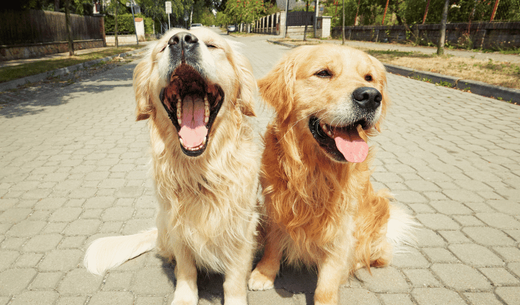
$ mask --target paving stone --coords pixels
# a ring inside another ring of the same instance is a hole
[[[489,281],[476,270],[469,266],[461,264],[434,264],[431,268],[435,273],[446,285],[455,289],[459,291],[468,291],[476,289],[483,290],[491,290],[492,287]]]
[[[94,234],[101,223],[102,222],[96,219],[80,219],[72,222],[71,222],[65,230],[65,234],[68,235],[89,235]]]
[[[461,227],[449,217],[445,215],[439,214],[419,214],[415,217],[426,227],[435,230],[447,229],[450,230],[457,230]]]
[[[72,296],[74,297],[61,296],[56,303],[56,305],[81,305],[85,304],[87,297],[81,296],[83,297]]]
[[[439,212],[443,214],[449,215],[460,214],[472,214],[472,211],[461,203],[453,201],[436,201],[434,202],[430,202],[430,205]]]
[[[47,253],[45,257],[39,266],[39,269],[43,271],[61,271],[65,272],[78,266],[82,257],[83,257],[84,253],[77,249],[69,249],[65,250],[53,250]]]
[[[26,291],[18,295],[14,298],[10,304],[15,305],[42,305],[53,304],[58,297],[58,293],[51,291]]]
[[[166,274],[163,268],[150,268],[144,269],[138,271],[135,276],[135,279],[131,287],[133,292],[139,294],[164,294],[172,292],[174,286],[171,280],[174,279],[173,272]],[[167,269],[171,272],[173,270]]]
[[[442,248],[422,248],[422,251],[428,256],[429,260],[433,262],[434,263],[439,263],[443,262],[450,263],[459,262],[459,261],[451,252],[446,249]]]
[[[520,300],[520,289],[517,288],[519,287],[498,287],[495,291],[496,294],[506,302],[506,304],[519,304]]]
[[[462,190],[458,189],[454,190],[447,189],[442,191],[444,194],[451,199],[456,201],[465,203],[466,202],[481,202],[485,199],[480,196],[475,193],[475,192],[467,190]]]
[[[444,237],[449,244],[463,243],[467,243],[471,242],[464,234],[457,230],[453,231],[445,231],[439,230],[438,233],[443,237]]]
[[[503,246],[512,245],[515,243],[514,240],[509,237],[501,231],[493,228],[487,227],[467,227],[461,230],[477,243],[488,246]]]
[[[410,281],[412,283],[413,287],[440,287],[442,286],[439,282],[432,274],[428,269],[407,269],[403,270],[403,272],[407,277]]]
[[[27,218],[28,216],[32,211],[31,209],[22,209],[18,208],[20,209],[10,209],[3,212],[0,216],[0,222],[5,223],[17,223]]]
[[[287,291],[283,289],[268,289],[270,290],[258,291],[253,291],[248,294],[248,300],[249,304],[271,304],[290,305],[294,305],[293,298],[293,293]],[[341,295],[339,299],[344,299]]]
[[[129,272],[110,272],[107,277],[103,288],[105,291],[110,290],[124,290],[128,287],[129,287],[133,278],[133,273]]]
[[[33,221],[23,220],[12,226],[7,235],[18,237],[28,237],[33,236],[39,233],[43,228],[46,224],[46,222],[40,221]]]
[[[16,263],[16,267],[24,268],[31,267],[36,267],[36,266],[40,261],[43,256],[43,254],[39,253],[23,253],[23,254],[19,256]]]
[[[67,294],[74,295],[82,295],[91,294],[97,291],[102,283],[103,277],[93,275],[87,272],[86,269],[80,268],[72,270],[66,274],[59,284],[57,290],[61,295]]]
[[[364,289],[350,288],[352,289],[344,289],[340,290],[340,302],[347,302],[350,300],[356,300],[356,304],[365,305],[378,305],[382,303],[378,299],[374,293],[368,290]]]
[[[394,255],[394,257],[392,261],[392,265],[398,268],[427,268],[429,265],[429,263],[424,257],[417,249],[410,247],[406,247],[403,251],[398,253]]]
[[[502,304],[496,297],[493,293],[464,293],[464,294],[471,303],[471,304],[478,305],[500,305]]]
[[[449,248],[462,262],[478,267],[495,266],[503,266],[503,262],[501,259],[488,249],[482,246],[474,244],[460,244],[456,245],[450,245]]]
[[[504,268],[480,268],[479,270],[495,285],[493,286],[512,285],[519,284],[520,282]]]
[[[454,215],[453,218],[463,226],[482,226],[485,224],[476,218],[477,217],[467,215]]]
[[[64,274],[60,272],[39,272],[34,279],[31,284],[30,287],[31,290],[35,290],[52,289],[56,288],[57,284]]]
[[[406,292],[409,290],[408,285],[403,277],[398,270],[392,267],[387,267],[383,268],[371,268],[372,275],[370,275],[366,269],[361,269],[356,272],[356,276],[362,281],[369,290],[376,292],[389,292],[393,293]]]
[[[131,218],[134,212],[134,209],[130,207],[112,207],[114,208],[109,208],[105,210],[102,216],[102,220],[105,221],[123,221],[127,220]]]
[[[124,292],[112,291],[108,292],[102,291],[94,294],[90,300],[88,304],[97,305],[103,305],[101,304],[108,305],[132,305],[134,302],[134,298],[131,292]]]
[[[511,215],[519,215],[520,213],[520,204],[518,201],[512,200],[491,200],[487,202],[490,206],[500,212]]]
[[[515,247],[493,247],[493,250],[501,256],[507,262],[520,262],[520,249],[519,249]]]
[[[163,304],[164,302],[164,297],[154,297],[142,296],[138,296],[136,300],[135,305],[150,305]],[[199,303],[200,305],[200,300]]]
[[[501,229],[520,229],[520,222],[515,219],[509,215],[501,213],[479,213],[475,215],[481,220],[487,224],[493,227]]]
[[[20,255],[18,251],[3,250],[1,251],[0,252],[0,271],[2,271],[10,267]]]
[[[26,288],[34,278],[37,272],[35,269],[30,268],[24,269],[9,269],[4,271],[0,273],[0,296],[7,296],[17,294]]]
[[[50,221],[57,222],[69,222],[77,219],[83,210],[80,208],[60,208],[53,213],[49,219]]]
[[[455,292],[444,288],[417,288],[412,291],[412,294],[417,301],[418,305],[441,305],[445,304],[456,305],[462,305],[467,303]]]
[[[382,300],[384,305],[410,305],[414,304],[411,299],[409,295],[405,294],[381,294],[380,297]]]

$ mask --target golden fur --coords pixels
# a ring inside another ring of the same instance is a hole
[[[255,245],[254,236],[258,220],[256,196],[258,187],[259,151],[253,140],[253,130],[247,116],[254,116],[253,97],[256,86],[249,62],[226,41],[210,30],[191,30],[201,43],[201,60],[196,64],[203,68],[208,82],[218,84],[224,93],[224,100],[209,134],[207,148],[200,156],[190,157],[182,152],[177,132],[160,100],[161,90],[167,86],[170,77],[163,72],[170,64],[167,53],[168,41],[177,31],[169,32],[154,46],[137,66],[134,72],[134,87],[137,103],[136,120],[149,119],[153,173],[159,207],[157,218],[157,229],[127,237],[113,237],[97,240],[89,249],[85,258],[85,263],[89,271],[99,274],[153,247],[156,240],[159,253],[171,261],[175,260],[176,289],[173,304],[197,304],[196,266],[225,274],[224,291],[225,304],[246,304],[247,278],[250,272]],[[132,252],[139,245],[143,248]]]
[[[389,103],[386,87],[386,78],[384,66],[374,58],[362,52],[350,48],[330,45],[300,47],[291,52],[266,76],[258,82],[261,95],[268,104],[274,107],[277,116],[268,127],[265,137],[266,147],[262,157],[261,180],[265,197],[266,227],[266,243],[263,257],[253,272],[249,284],[250,289],[257,290],[272,288],[283,254],[289,263],[301,262],[309,266],[317,266],[318,280],[315,296],[315,304],[338,304],[338,287],[358,265],[385,266],[391,261],[394,243],[401,243],[408,238],[412,221],[406,214],[389,203],[389,194],[384,191],[374,192],[370,179],[371,172],[369,165],[374,153],[371,148],[365,161],[360,163],[338,162],[326,154],[313,137],[309,129],[309,116],[316,116],[330,124],[339,123],[338,114],[345,115],[343,105],[351,102],[353,91],[360,87],[375,87],[382,95],[381,105],[377,111],[373,124],[365,130],[357,126],[359,134],[365,141],[379,129]],[[326,70],[325,77],[318,73]],[[389,226],[393,232],[386,232]],[[390,218],[394,223],[389,225]]]

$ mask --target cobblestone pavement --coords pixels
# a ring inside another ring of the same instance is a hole
[[[99,277],[88,274],[80,263],[87,245],[97,237],[133,233],[154,226],[155,200],[148,172],[148,130],[145,122],[135,122],[131,79],[134,62],[20,103],[10,103],[0,110],[0,305],[31,304],[139,304],[171,304],[174,288],[173,268],[151,251]],[[358,271],[341,290],[342,304],[487,304],[520,304],[520,107],[506,103],[389,74],[390,93],[393,103],[383,132],[372,144],[379,146],[373,179],[376,188],[388,187],[395,195],[398,203],[406,207],[424,227],[418,231],[418,247],[396,257],[392,265],[386,268]],[[249,293],[250,304],[311,304],[316,278],[312,272],[284,267],[273,290]],[[236,38],[244,43],[243,49],[251,60],[257,77],[263,76],[288,49],[266,43],[264,37]],[[200,304],[220,304],[222,297],[222,276],[199,274]],[[259,128],[268,120],[268,111],[260,111]]]

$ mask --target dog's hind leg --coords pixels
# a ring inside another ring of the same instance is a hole
[[[87,249],[84,259],[84,265],[89,272],[97,275],[101,275],[107,270],[118,266],[130,259],[131,259],[151,250],[155,247],[157,238],[157,229],[153,227],[153,229],[136,234],[127,236],[120,236],[106,237],[95,240]]]

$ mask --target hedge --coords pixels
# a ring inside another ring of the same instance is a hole
[[[132,14],[122,14],[118,16],[118,33],[120,34],[124,33],[125,34],[135,34],[135,30],[132,18]],[[105,26],[105,34],[109,34],[107,33],[114,34],[115,20],[114,16],[110,15],[106,15],[104,20]],[[134,18],[143,18],[144,20],[145,34],[153,34],[153,22],[152,18],[146,17],[141,14],[136,14]]]

